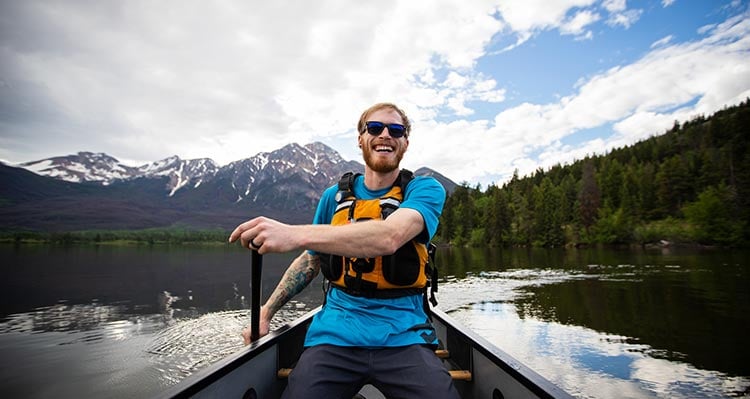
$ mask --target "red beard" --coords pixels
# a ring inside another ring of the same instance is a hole
[[[379,157],[374,154],[375,151],[369,146],[363,146],[363,155],[366,165],[372,170],[379,173],[388,173],[398,169],[400,162],[402,159],[405,151],[399,146],[395,147],[395,157],[391,157],[385,158]]]

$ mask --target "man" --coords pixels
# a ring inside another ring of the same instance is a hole
[[[400,187],[411,175],[400,173],[399,164],[409,145],[410,122],[405,113],[394,104],[378,103],[364,111],[358,123],[358,143],[366,163],[364,176],[358,175],[348,180],[348,187],[332,186],[323,193],[312,225],[288,225],[261,216],[239,225],[229,237],[230,243],[240,239],[242,245],[266,254],[302,249],[303,253],[292,262],[274,292],[261,309],[260,336],[268,334],[271,318],[285,303],[309,284],[321,270],[331,283],[322,310],[316,314],[306,336],[305,350],[290,376],[283,398],[351,398],[366,383],[374,385],[387,397],[418,398],[458,398],[448,371],[432,351],[438,341],[424,309],[424,267],[428,257],[425,245],[435,233],[445,198],[444,189],[434,178],[416,177],[409,181],[402,193]],[[250,332],[248,328],[243,330],[244,343],[249,344]]]

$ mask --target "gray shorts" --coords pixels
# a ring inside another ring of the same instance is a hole
[[[454,399],[459,398],[450,375],[442,362],[429,346],[417,345],[396,348],[368,349],[353,347],[340,347],[328,345],[320,345],[308,348],[304,351],[289,378],[288,385],[281,398],[332,398],[351,399],[365,384],[371,384],[379,390],[388,398],[407,398]]]

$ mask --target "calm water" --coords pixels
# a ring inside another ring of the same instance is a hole
[[[496,250],[442,249],[437,256],[443,279],[438,298],[442,309],[575,396],[596,398],[629,397],[750,397],[749,347],[750,253],[746,251],[701,252],[681,250],[637,251],[589,250]],[[129,398],[151,396],[195,371],[242,348],[239,331],[249,320],[250,274],[249,253],[237,247],[127,247],[0,245],[0,362],[0,398],[85,397]],[[317,306],[321,301],[320,283],[315,283],[277,315],[277,326]],[[292,255],[277,255],[264,258],[264,297],[269,295]]]

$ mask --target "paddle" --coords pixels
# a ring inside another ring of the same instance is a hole
[[[251,256],[251,341],[254,342],[259,338],[260,318],[261,285],[262,255],[255,250],[253,250]]]

